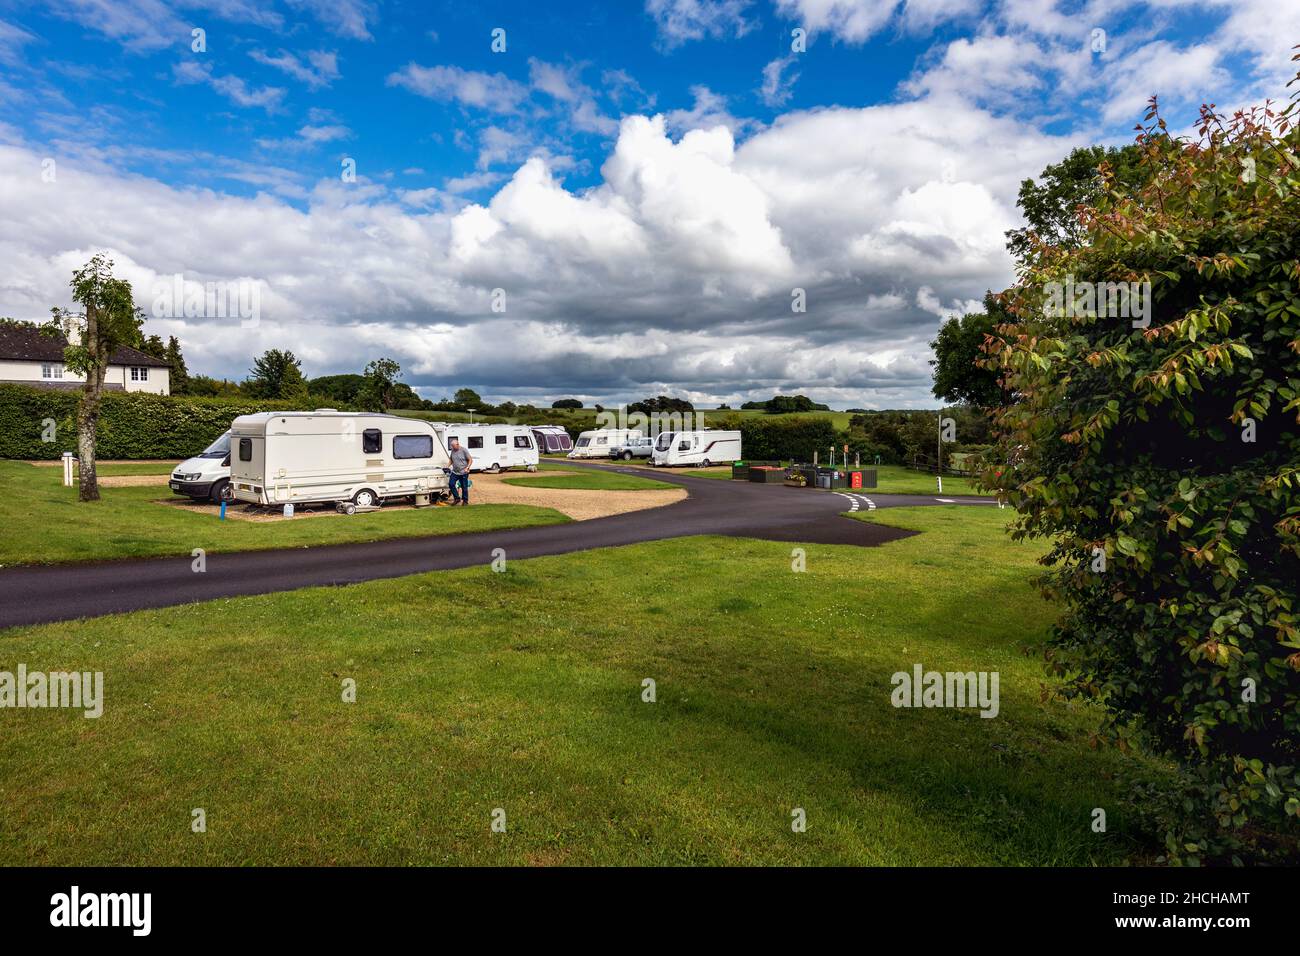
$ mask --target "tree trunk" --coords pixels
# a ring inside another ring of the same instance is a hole
[[[87,309],[87,322],[86,339],[89,356],[89,367],[78,414],[79,500],[84,501],[96,501],[100,499],[96,470],[96,434],[100,411],[106,368],[101,359],[96,315],[93,307]]]

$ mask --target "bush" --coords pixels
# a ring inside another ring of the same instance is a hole
[[[825,417],[771,418],[751,416],[742,419],[739,426],[742,435],[743,451],[747,459],[811,461],[815,450],[825,457],[833,445],[838,449],[842,441],[831,419]]]
[[[1065,695],[1098,699],[1108,712],[1101,739],[1146,745],[1181,762],[1180,793],[1161,815],[1170,862],[1295,855],[1300,828],[1300,640],[1295,601],[1300,575],[1300,187],[1296,131],[1256,109],[1226,120],[1203,108],[1197,142],[1171,140],[1154,106],[1139,142],[1150,181],[1135,195],[1119,189],[1083,214],[1088,240],[1078,249],[1035,243],[1009,299],[1018,322],[1001,327],[998,358],[1017,403],[998,412],[999,450],[984,478],[1019,509],[1016,536],[1049,536],[1047,585],[1067,609],[1049,639],[1048,668],[1065,681]],[[1058,292],[1066,281],[1151,283],[1153,302],[1145,329],[1142,316],[1063,308]]]
[[[137,393],[105,392],[97,436],[97,458],[107,459],[187,458],[198,453],[226,430],[235,417],[259,411],[278,410],[299,407],[286,402],[228,401],[190,397],[183,398]],[[80,391],[57,391],[12,384],[0,384],[0,459],[54,460],[76,447],[76,413]],[[55,442],[41,441],[47,420],[55,422]]]

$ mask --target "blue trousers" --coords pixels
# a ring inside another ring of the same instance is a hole
[[[462,499],[468,502],[469,492],[469,474],[457,474],[453,472],[450,475],[450,493],[453,499],[457,501]],[[460,491],[459,495],[457,490],[459,485]]]

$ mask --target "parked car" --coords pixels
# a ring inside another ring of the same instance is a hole
[[[614,459],[630,460],[634,458],[650,458],[654,450],[654,439],[650,437],[630,438],[623,443],[611,449],[610,457]]]
[[[220,501],[229,488],[230,470],[230,431],[227,431],[197,456],[185,460],[175,468],[169,480],[169,486],[172,492],[199,501],[209,500],[215,503]]]

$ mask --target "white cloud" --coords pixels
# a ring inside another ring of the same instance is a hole
[[[360,40],[373,39],[369,30],[369,24],[376,16],[375,6],[366,0],[289,0],[290,5],[295,8],[307,10],[328,29],[339,36]]]
[[[339,75],[337,53],[324,51],[309,51],[304,54],[306,63],[295,54],[282,50],[273,56],[260,50],[252,50],[249,55],[258,62],[273,67],[302,82],[313,90],[328,87]]]
[[[241,78],[232,74],[217,75],[210,64],[186,60],[174,65],[173,75],[178,84],[205,84],[238,105],[244,107],[261,107],[269,113],[275,112],[286,92],[282,87],[251,87]]]
[[[762,84],[760,90],[760,96],[764,103],[770,107],[778,107],[784,105],[793,94],[793,86],[799,76],[798,72],[791,70],[787,76],[786,71],[791,69],[798,55],[793,53],[769,62],[762,71]]]
[[[979,110],[928,100],[859,109],[826,109],[788,114],[738,145],[725,125],[694,129],[674,140],[666,117],[625,117],[596,187],[574,191],[558,178],[566,160],[533,155],[503,181],[488,171],[447,180],[441,188],[392,191],[378,183],[342,184],[333,176],[302,192],[302,209],[268,194],[243,199],[209,190],[175,188],[98,163],[61,157],[57,184],[39,183],[41,150],[0,146],[0,200],[10,226],[0,238],[0,313],[37,319],[65,300],[69,272],[98,248],[110,249],[147,308],[153,281],[178,271],[200,281],[246,277],[264,284],[262,326],[237,333],[220,320],[150,320],[150,330],[180,336],[194,371],[240,376],[264,347],[292,347],[315,374],[352,369],[370,354],[394,354],[414,384],[437,394],[456,384],[482,385],[493,394],[518,398],[575,390],[610,399],[669,382],[692,395],[734,399],[794,386],[851,404],[928,404],[928,346],[941,313],[959,310],[1012,279],[1000,232],[1015,222],[1014,199],[1019,180],[1068,152],[1069,144]],[[252,163],[228,175],[267,178],[268,189],[290,188]],[[806,288],[810,311],[792,315],[790,289]],[[465,205],[461,193],[500,186],[485,202]],[[489,310],[492,288],[507,290],[506,315]]]
[[[389,75],[386,82],[390,86],[399,86],[413,93],[431,99],[447,102],[456,102],[469,107],[483,108],[498,113],[511,113],[517,110],[529,93],[526,87],[502,74],[465,70],[456,66],[441,66],[425,67],[411,63],[404,68]]]
[[[756,27],[756,23],[745,16],[751,0],[646,0],[646,11],[656,22],[662,44],[670,49],[688,42],[707,38],[720,39],[743,36]]]

